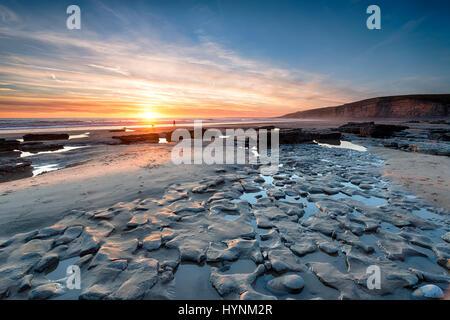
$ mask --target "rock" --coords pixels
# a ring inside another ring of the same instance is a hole
[[[362,250],[366,253],[370,254],[370,253],[374,252],[374,248],[370,245],[364,242],[359,240],[359,237],[356,236],[353,233],[347,230],[343,233],[339,233],[336,235],[336,239],[343,242],[344,243],[351,245]]]
[[[263,294],[260,293],[253,290],[249,290],[241,294],[242,295],[238,298],[241,300],[276,300],[278,299],[274,296],[271,296]]]
[[[11,151],[18,150],[21,143],[15,140],[4,140],[4,139],[0,141],[0,152]]]
[[[62,225],[54,225],[40,230],[38,234],[35,237],[35,239],[45,239],[56,236],[61,234],[65,231],[66,227]]]
[[[341,132],[333,131],[323,131],[321,132],[313,133],[313,138],[319,142],[322,142],[339,141],[342,135]]]
[[[406,257],[413,256],[419,256],[426,257],[426,255],[416,249],[408,244],[404,241],[398,239],[392,238],[388,238],[381,240],[377,241],[377,245],[383,250],[388,258],[392,260],[397,260],[404,261]]]
[[[442,239],[449,243],[450,243],[450,232],[445,233],[447,234],[442,235]]]
[[[28,160],[22,159],[3,159],[5,160],[0,160],[0,175],[11,174],[25,173],[29,170],[31,174],[31,166],[32,162]]]
[[[305,132],[301,129],[280,129],[279,132],[279,143],[282,144],[296,144],[308,142],[312,142],[313,138],[312,134],[308,132]],[[271,140],[268,136],[268,145],[270,145],[269,143]]]
[[[317,214],[310,217],[301,224],[306,226],[315,231],[317,231],[327,236],[331,237],[337,233],[342,231],[341,223],[333,219],[327,215],[321,215]]]
[[[48,299],[55,296],[60,295],[64,293],[63,287],[61,284],[57,283],[49,283],[38,286],[34,289],[30,291],[30,293],[28,297],[30,300],[41,300]]]
[[[74,263],[76,265],[80,267],[84,266],[86,264],[90,261],[92,260],[93,256],[92,254],[87,254],[83,256]]]
[[[264,273],[265,269],[263,265],[259,265],[256,270],[252,273],[246,274],[223,274],[219,272],[218,268],[214,268],[211,270],[210,281],[212,285],[216,290],[222,297],[226,297],[232,299],[240,298],[244,293],[250,291],[254,291],[252,285],[258,276],[262,275]]]
[[[338,249],[335,245],[330,242],[325,242],[325,241],[323,242],[319,242],[318,245],[321,250],[330,255],[335,255],[338,253]]]
[[[450,130],[446,129],[432,129],[434,130],[430,130],[429,135],[430,139],[436,140],[449,141],[450,141]]]
[[[64,148],[64,145],[60,144],[45,144],[41,142],[27,142],[29,143],[24,143],[20,145],[18,149],[24,152],[30,152],[34,153],[46,151],[54,151],[59,150]]]
[[[448,270],[450,270],[450,246],[447,244],[438,244],[433,247],[433,250],[438,257],[437,263],[442,266]]]
[[[449,283],[450,281],[450,277],[446,275],[442,274],[436,274],[411,268],[409,268],[409,271],[414,274],[422,281],[437,283]]]
[[[111,219],[115,216],[114,212],[110,211],[105,211],[94,215],[94,219],[106,220],[110,220]]]
[[[149,251],[152,251],[158,249],[161,245],[161,236],[159,233],[157,234],[150,235],[143,240],[143,248]]]
[[[78,237],[79,237],[83,230],[83,227],[79,226],[75,226],[67,229],[66,230],[63,235],[54,241],[53,246],[57,246],[69,243]]]
[[[401,131],[409,128],[407,126],[397,125],[396,125],[374,124],[371,124],[367,125],[361,126],[359,134],[364,137],[383,138],[392,136],[394,132],[395,132]]]
[[[19,287],[18,291],[21,292],[25,291],[31,288],[31,282],[33,278],[33,275],[29,274],[30,275],[25,275],[22,279],[19,285]]]
[[[97,252],[100,247],[100,240],[97,238],[88,233],[85,233],[82,237],[80,256],[82,256],[88,254]]]
[[[279,292],[296,293],[300,292],[303,288],[305,284],[303,278],[299,275],[292,274],[290,275],[286,275],[274,278],[267,283],[267,286],[269,290],[275,293]]]
[[[59,261],[59,257],[58,255],[53,253],[54,254],[48,254],[42,257],[41,259],[35,267],[34,270],[39,273],[46,272],[47,272],[57,266],[57,265]]]
[[[180,200],[175,202],[174,202],[168,206],[168,209],[172,211],[175,214],[182,214],[197,213],[205,210],[204,206],[197,202],[192,201]]]
[[[355,282],[351,279],[349,275],[341,273],[336,267],[329,263],[317,262],[311,262],[309,264],[313,272],[314,272],[321,282],[328,286],[336,289],[341,292],[340,299],[360,299],[364,297],[363,291],[359,290]]]
[[[259,176],[257,177],[253,180],[255,183],[264,183],[265,181],[265,179],[263,177]]]
[[[364,122],[360,123],[356,122],[350,122],[346,124],[339,127],[338,130],[341,132],[356,134],[360,134],[361,136],[368,137],[373,137],[377,138],[386,137],[392,136],[393,133],[404,130],[409,128],[406,126],[398,125],[394,125],[376,124],[373,122]]]
[[[142,143],[144,142],[153,143],[159,143],[159,134],[154,133],[150,133],[148,134],[132,135],[114,136],[111,138],[120,140],[120,143],[123,144]]]
[[[136,227],[144,225],[148,223],[148,219],[146,215],[140,214],[132,217],[131,219],[127,224],[127,228],[136,228]]]
[[[57,140],[67,140],[69,139],[69,135],[67,134],[27,134],[23,136],[23,140],[26,141],[38,141]]]
[[[124,241],[109,241],[103,244],[99,250],[90,264],[89,268],[99,265],[103,265],[108,264],[109,267],[111,267],[110,263],[117,260],[122,260],[131,259],[133,253],[137,250],[139,242],[136,238]],[[117,268],[117,265],[112,266]]]
[[[119,287],[110,297],[114,299],[127,300],[138,300],[144,298],[145,294],[154,286],[158,279],[158,261],[154,259],[148,258],[144,258],[136,261],[128,267],[129,272],[132,272],[132,276]]]
[[[374,125],[374,122],[348,122],[348,123],[337,128],[338,131],[346,133],[359,134],[362,127],[367,126]]]
[[[306,268],[300,261],[289,249],[285,248],[286,249],[274,249],[268,251],[268,258],[271,264],[274,271],[278,273],[289,272],[289,271],[294,272],[302,272],[306,271]]]
[[[172,229],[168,228],[164,228],[161,232],[161,240],[164,242],[169,241],[176,237],[177,235],[177,233]]]
[[[306,242],[293,245],[290,248],[290,250],[300,257],[306,255],[306,254],[315,252],[317,250],[317,246],[311,241]]]
[[[444,293],[442,289],[441,288],[437,286],[432,284],[430,284],[422,286],[414,291],[413,294],[416,297],[434,299],[440,299],[444,297]]]
[[[106,298],[107,298],[110,293],[104,286],[97,284],[96,284],[82,292],[80,296],[79,297],[80,300],[102,300]]]

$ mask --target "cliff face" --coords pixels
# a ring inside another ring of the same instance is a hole
[[[318,119],[326,118],[333,119],[360,119],[393,118],[403,118],[407,119],[422,118],[446,118],[450,117],[450,94],[445,94],[441,95],[418,95],[402,96],[382,97],[369,99],[333,107],[329,107],[298,112],[284,115],[283,118],[295,118]]]

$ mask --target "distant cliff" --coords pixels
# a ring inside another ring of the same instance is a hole
[[[365,119],[388,118],[403,118],[407,119],[426,118],[446,118],[450,117],[450,94],[430,94],[428,95],[409,95],[399,96],[381,97],[358,101],[339,106],[322,108],[296,112],[285,115],[281,118],[325,119]]]

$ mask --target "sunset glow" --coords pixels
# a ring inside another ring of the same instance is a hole
[[[0,118],[38,117],[49,118],[78,117],[82,118],[111,117],[151,118],[240,117],[271,117],[302,110],[336,105],[376,96],[415,93],[439,93],[450,80],[443,69],[450,65],[445,63],[438,69],[431,65],[421,70],[421,74],[410,75],[423,56],[408,49],[426,47],[429,55],[434,55],[436,61],[447,59],[428,42],[424,45],[411,36],[424,23],[420,20],[399,20],[394,23],[386,22],[383,26],[383,39],[378,32],[369,32],[362,19],[360,27],[342,28],[334,28],[345,20],[354,22],[365,9],[360,3],[350,3],[354,16],[336,22],[323,11],[313,17],[305,16],[306,9],[295,3],[285,12],[278,12],[280,24],[286,24],[279,35],[278,25],[264,28],[260,22],[272,19],[272,11],[277,10],[276,1],[257,14],[259,18],[242,25],[261,4],[247,2],[236,11],[232,2],[222,3],[219,9],[216,3],[193,4],[188,1],[172,6],[147,0],[140,9],[116,4],[88,2],[82,6],[82,26],[80,30],[68,30],[65,25],[65,4],[42,5],[31,1],[24,7],[14,1],[5,1],[0,6],[0,35],[2,43],[0,50]],[[386,62],[392,61],[391,55],[403,56],[406,51],[408,59],[396,59],[395,68]],[[330,30],[326,35],[304,30]],[[337,3],[331,12],[338,12],[341,8]],[[142,115],[143,105],[150,113]],[[436,42],[440,43],[439,34],[435,34]]]

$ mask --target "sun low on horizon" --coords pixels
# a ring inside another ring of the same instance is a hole
[[[154,111],[143,111],[138,115],[140,119],[144,121],[151,122],[165,117]]]

